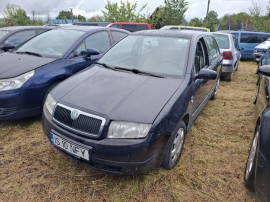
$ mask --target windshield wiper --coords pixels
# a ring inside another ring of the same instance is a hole
[[[42,57],[42,55],[38,53],[28,51],[22,52],[24,51],[20,52],[15,52],[18,53],[25,54],[32,55],[40,57]]]
[[[133,68],[134,69],[130,69],[119,67],[114,67],[114,69],[119,70],[129,71],[135,73],[135,74],[139,74],[146,75],[159,78],[165,78],[165,77],[160,75],[148,72],[143,71]]]
[[[110,69],[115,70],[115,68],[104,63],[95,62],[97,63],[94,64],[98,64],[101,65],[106,68]]]

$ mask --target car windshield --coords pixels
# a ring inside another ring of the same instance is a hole
[[[215,34],[214,35],[214,36],[220,49],[229,49],[229,37],[227,35]]]
[[[0,41],[3,37],[4,39],[4,35],[5,36],[10,32],[2,30],[0,32]]]
[[[17,53],[31,53],[37,55],[39,55],[45,57],[55,57],[57,58],[63,56],[66,51],[86,32],[74,30],[64,30],[58,29],[60,30],[52,30],[44,33],[34,38],[27,42],[19,48],[17,49]]]
[[[190,40],[189,39],[168,37],[152,36],[128,36],[117,44],[104,55],[99,61],[99,62],[107,65],[108,66],[125,70],[138,70],[142,72],[146,72],[164,76],[168,77],[173,76],[184,76],[186,66]]]

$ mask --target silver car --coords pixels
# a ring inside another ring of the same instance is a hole
[[[221,78],[226,81],[231,81],[233,76],[234,70],[235,72],[238,68],[240,61],[241,55],[239,47],[237,40],[232,34],[226,33],[214,32],[216,33],[213,33],[216,40],[220,49],[221,54],[223,54],[223,64],[222,69]]]

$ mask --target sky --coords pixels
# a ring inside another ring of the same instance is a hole
[[[3,11],[7,4],[14,4],[18,5],[24,9],[30,17],[33,11],[41,17],[44,18],[49,15],[52,18],[56,17],[61,10],[68,10],[73,9],[73,13],[76,15],[80,14],[86,17],[87,19],[97,14],[102,14],[100,10],[103,10],[107,0],[63,0],[61,1],[51,0],[0,0],[0,17],[3,17]],[[213,10],[218,13],[218,17],[220,18],[226,14],[230,14],[242,12],[246,12],[249,13],[249,8],[253,6],[252,2],[256,2],[261,9],[266,13],[266,6],[269,0],[210,0],[210,11]],[[186,13],[185,19],[189,20],[195,17],[204,18],[206,14],[208,0],[185,0],[189,3],[189,7]],[[137,0],[138,4],[138,8],[147,3],[147,7],[144,11],[145,14],[151,14],[157,6],[164,5],[164,0]],[[120,0],[109,0],[113,3],[116,2],[120,2]],[[136,1],[136,0],[128,0],[133,3]],[[125,2],[126,0],[122,0]]]

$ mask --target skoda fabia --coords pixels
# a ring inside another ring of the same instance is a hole
[[[43,129],[53,146],[70,156],[94,168],[109,172],[124,174],[135,174],[147,171],[161,166],[167,169],[173,168],[177,163],[181,155],[186,134],[201,111],[210,99],[216,99],[218,89],[222,59],[216,41],[211,33],[185,31],[173,32],[165,30],[155,30],[153,31],[142,31],[134,33],[121,41],[113,47],[98,61],[90,68],[66,80],[51,91],[46,98],[43,110]]]

